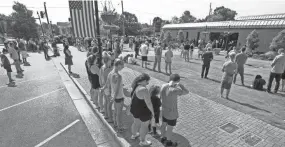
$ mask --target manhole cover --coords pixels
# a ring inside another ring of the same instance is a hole
[[[239,129],[239,127],[231,123],[228,123],[224,125],[220,127],[220,128],[228,133],[232,133]]]
[[[262,138],[259,137],[252,133],[248,133],[246,134],[242,137],[240,138],[246,142],[244,143],[246,143],[251,146],[255,146],[257,144],[262,141]]]

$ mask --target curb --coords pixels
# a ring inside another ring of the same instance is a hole
[[[89,105],[97,116],[98,116],[101,121],[108,129],[111,133],[113,137],[114,140],[122,147],[131,147],[131,146],[125,139],[121,138],[120,138],[116,135],[118,134],[110,125],[104,118],[101,114],[95,107],[90,100],[91,100],[91,98],[81,85],[79,83],[76,79],[69,75],[69,74],[65,66],[60,62],[60,64],[72,80],[73,82],[79,90],[83,95],[85,99],[88,103]]]

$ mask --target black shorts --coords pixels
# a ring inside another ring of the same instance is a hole
[[[11,66],[8,66],[3,68],[6,69],[7,73],[12,72]]]
[[[169,120],[164,117],[162,117],[162,121],[167,123],[167,125],[172,126],[176,126],[177,120],[178,119],[170,120]]]
[[[116,99],[117,98],[114,99],[115,103],[119,103],[124,102],[124,98],[118,98]]]
[[[146,56],[142,56],[142,61],[147,61],[148,59],[148,57]]]

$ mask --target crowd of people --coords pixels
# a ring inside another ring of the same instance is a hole
[[[140,145],[151,145],[150,141],[146,140],[146,135],[151,131],[155,135],[161,135],[161,142],[172,147],[178,144],[172,140],[172,132],[177,120],[178,116],[177,100],[179,96],[187,94],[189,92],[180,82],[180,76],[177,74],[170,74],[170,82],[161,86],[159,85],[152,85],[150,89],[146,87],[151,79],[149,75],[144,73],[135,78],[132,84],[131,99],[131,105],[125,105],[124,101],[126,97],[123,90],[124,84],[123,76],[119,73],[124,67],[125,62],[117,56],[114,52],[104,51],[102,56],[102,60],[100,60],[97,47],[93,47],[87,54],[87,58],[85,62],[85,65],[89,81],[91,85],[90,93],[91,97],[91,100],[109,123],[113,123],[114,127],[118,132],[122,132],[126,130],[126,128],[123,123],[122,118],[123,108],[125,107],[133,117],[134,121],[131,127],[132,136],[130,138],[134,140],[138,138],[140,139]],[[66,65],[72,65],[72,57],[70,63],[70,52],[68,49],[68,45],[64,45],[67,54],[65,59]],[[157,128],[161,116],[162,122],[162,124],[158,133]],[[160,107],[162,107],[162,117],[160,114]],[[148,43],[146,42],[140,47],[142,48]],[[112,111],[112,106],[114,106],[114,111]]]

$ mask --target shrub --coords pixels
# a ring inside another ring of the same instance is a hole
[[[258,32],[255,30],[254,30],[247,36],[246,40],[248,41],[246,42],[247,48],[247,52],[251,52],[257,48],[258,48],[259,44],[257,43],[259,43]]]
[[[273,51],[277,51],[278,49],[283,48],[285,49],[285,30],[283,30],[279,32],[278,35],[273,38],[272,43],[271,43],[269,48]]]
[[[164,41],[165,43],[169,43],[172,39],[171,32],[169,31],[167,31],[164,37]]]
[[[277,53],[273,51],[268,51],[270,52],[266,52],[265,55],[266,59],[271,60],[273,60],[277,55]]]

